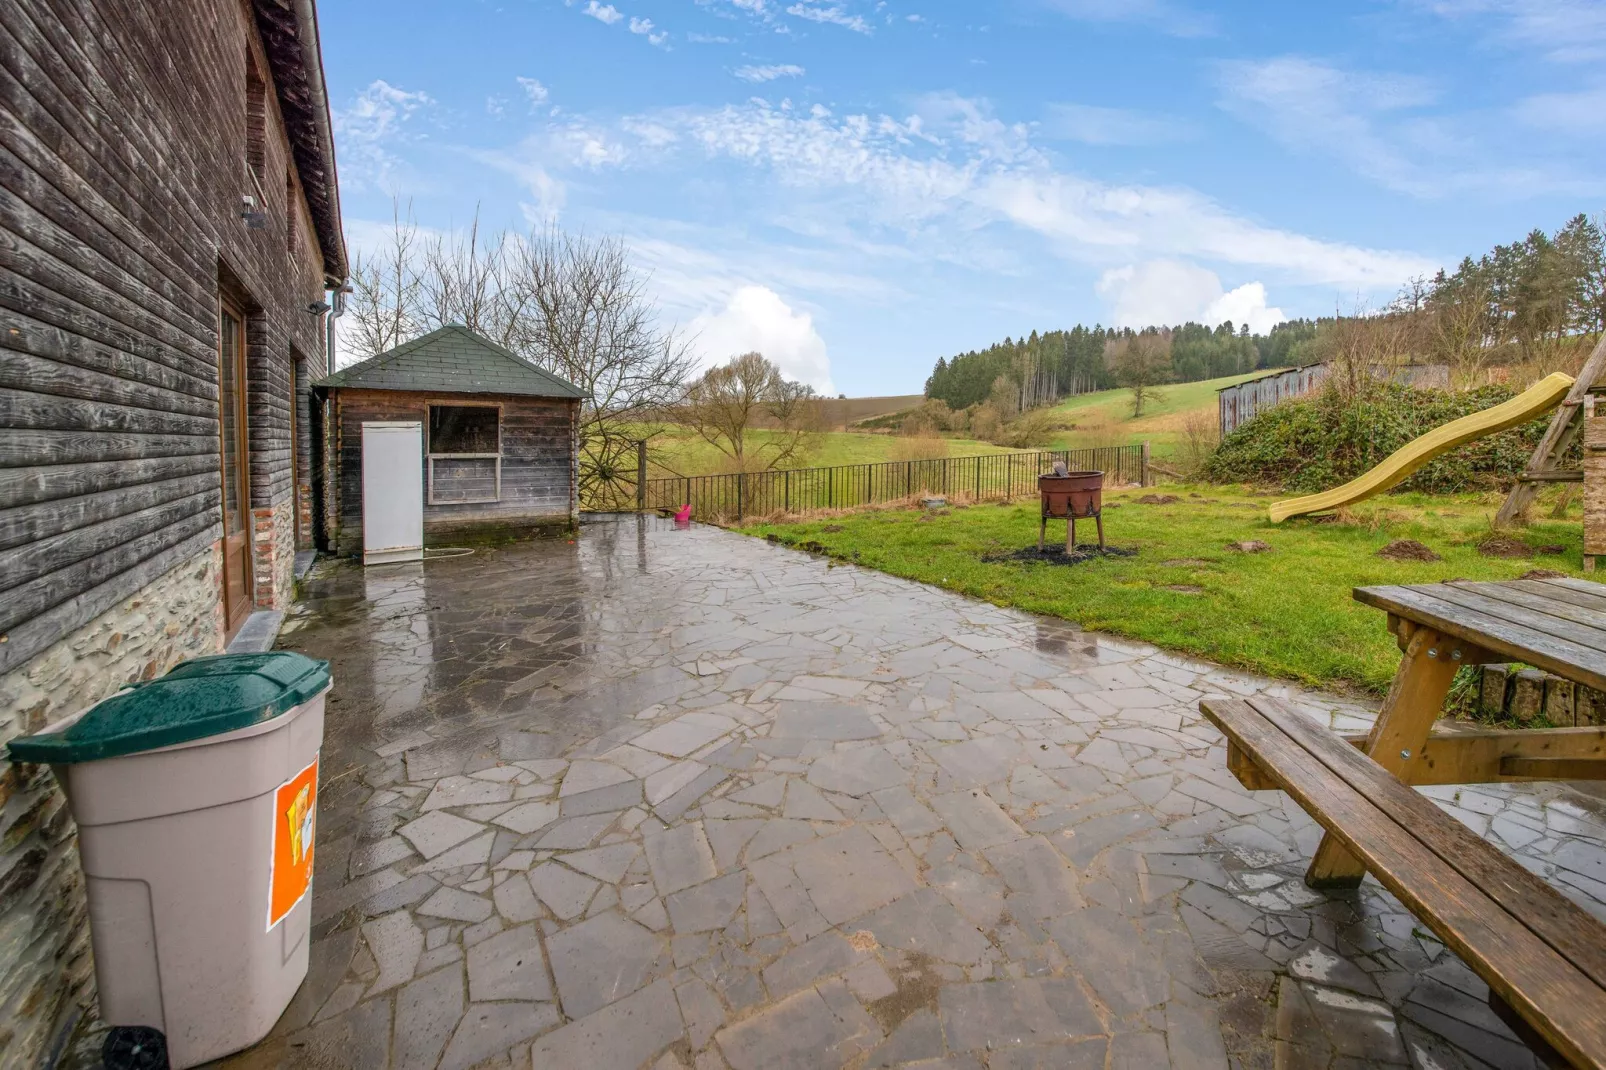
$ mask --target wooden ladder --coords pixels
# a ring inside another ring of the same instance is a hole
[[[1580,435],[1583,400],[1606,369],[1606,333],[1603,333],[1584,365],[1568,394],[1555,411],[1545,434],[1535,449],[1525,470],[1513,486],[1495,519],[1495,527],[1507,527],[1515,524],[1534,499],[1540,484],[1549,482],[1582,481],[1582,471],[1565,470],[1560,467],[1561,459]]]

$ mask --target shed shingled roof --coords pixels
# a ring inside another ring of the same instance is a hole
[[[349,388],[447,393],[498,394],[575,398],[585,397],[583,389],[541,369],[464,326],[451,324],[316,381],[314,387]]]

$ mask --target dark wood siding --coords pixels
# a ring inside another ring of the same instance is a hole
[[[249,304],[252,507],[268,508],[291,496],[289,365],[292,345],[322,369],[321,322],[305,308],[322,297],[323,267],[303,205],[286,203],[295,183],[253,180],[246,159],[248,54],[267,72],[250,7],[230,0],[198,6],[176,0],[8,0],[0,5],[0,635],[0,671],[7,671],[215,541],[219,524],[216,339],[220,276],[233,280]],[[274,94],[268,92],[263,174],[282,177],[293,166]],[[266,229],[248,230],[239,213],[243,194],[256,196],[267,217]],[[286,230],[292,212],[301,223],[295,241]]]
[[[424,506],[426,536],[487,525],[547,524],[571,517],[573,467],[572,434],[579,401],[503,395],[426,395],[402,392],[341,389],[331,392],[337,415],[336,504],[339,527],[337,550],[345,554],[359,553],[362,545],[362,423],[372,421],[416,421],[427,426],[429,404],[495,403],[501,405],[501,498],[496,502]]]

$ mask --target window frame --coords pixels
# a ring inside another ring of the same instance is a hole
[[[458,505],[496,503],[501,501],[501,474],[503,451],[504,404],[500,402],[465,402],[458,400],[446,400],[426,399],[425,427],[426,441],[426,500],[429,505]],[[433,409],[438,407],[449,408],[483,408],[495,410],[497,415],[497,451],[493,453],[436,453],[433,447]],[[435,463],[437,459],[455,460],[478,459],[495,459],[494,496],[438,501],[435,492]]]

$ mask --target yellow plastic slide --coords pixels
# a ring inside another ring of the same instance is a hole
[[[1278,502],[1268,508],[1270,522],[1279,523],[1291,517],[1348,505],[1390,489],[1439,456],[1470,441],[1520,425],[1554,408],[1568,393],[1574,382],[1572,377],[1560,372],[1549,375],[1516,397],[1486,410],[1461,417],[1409,442],[1363,475],[1343,485],[1324,492]]]

